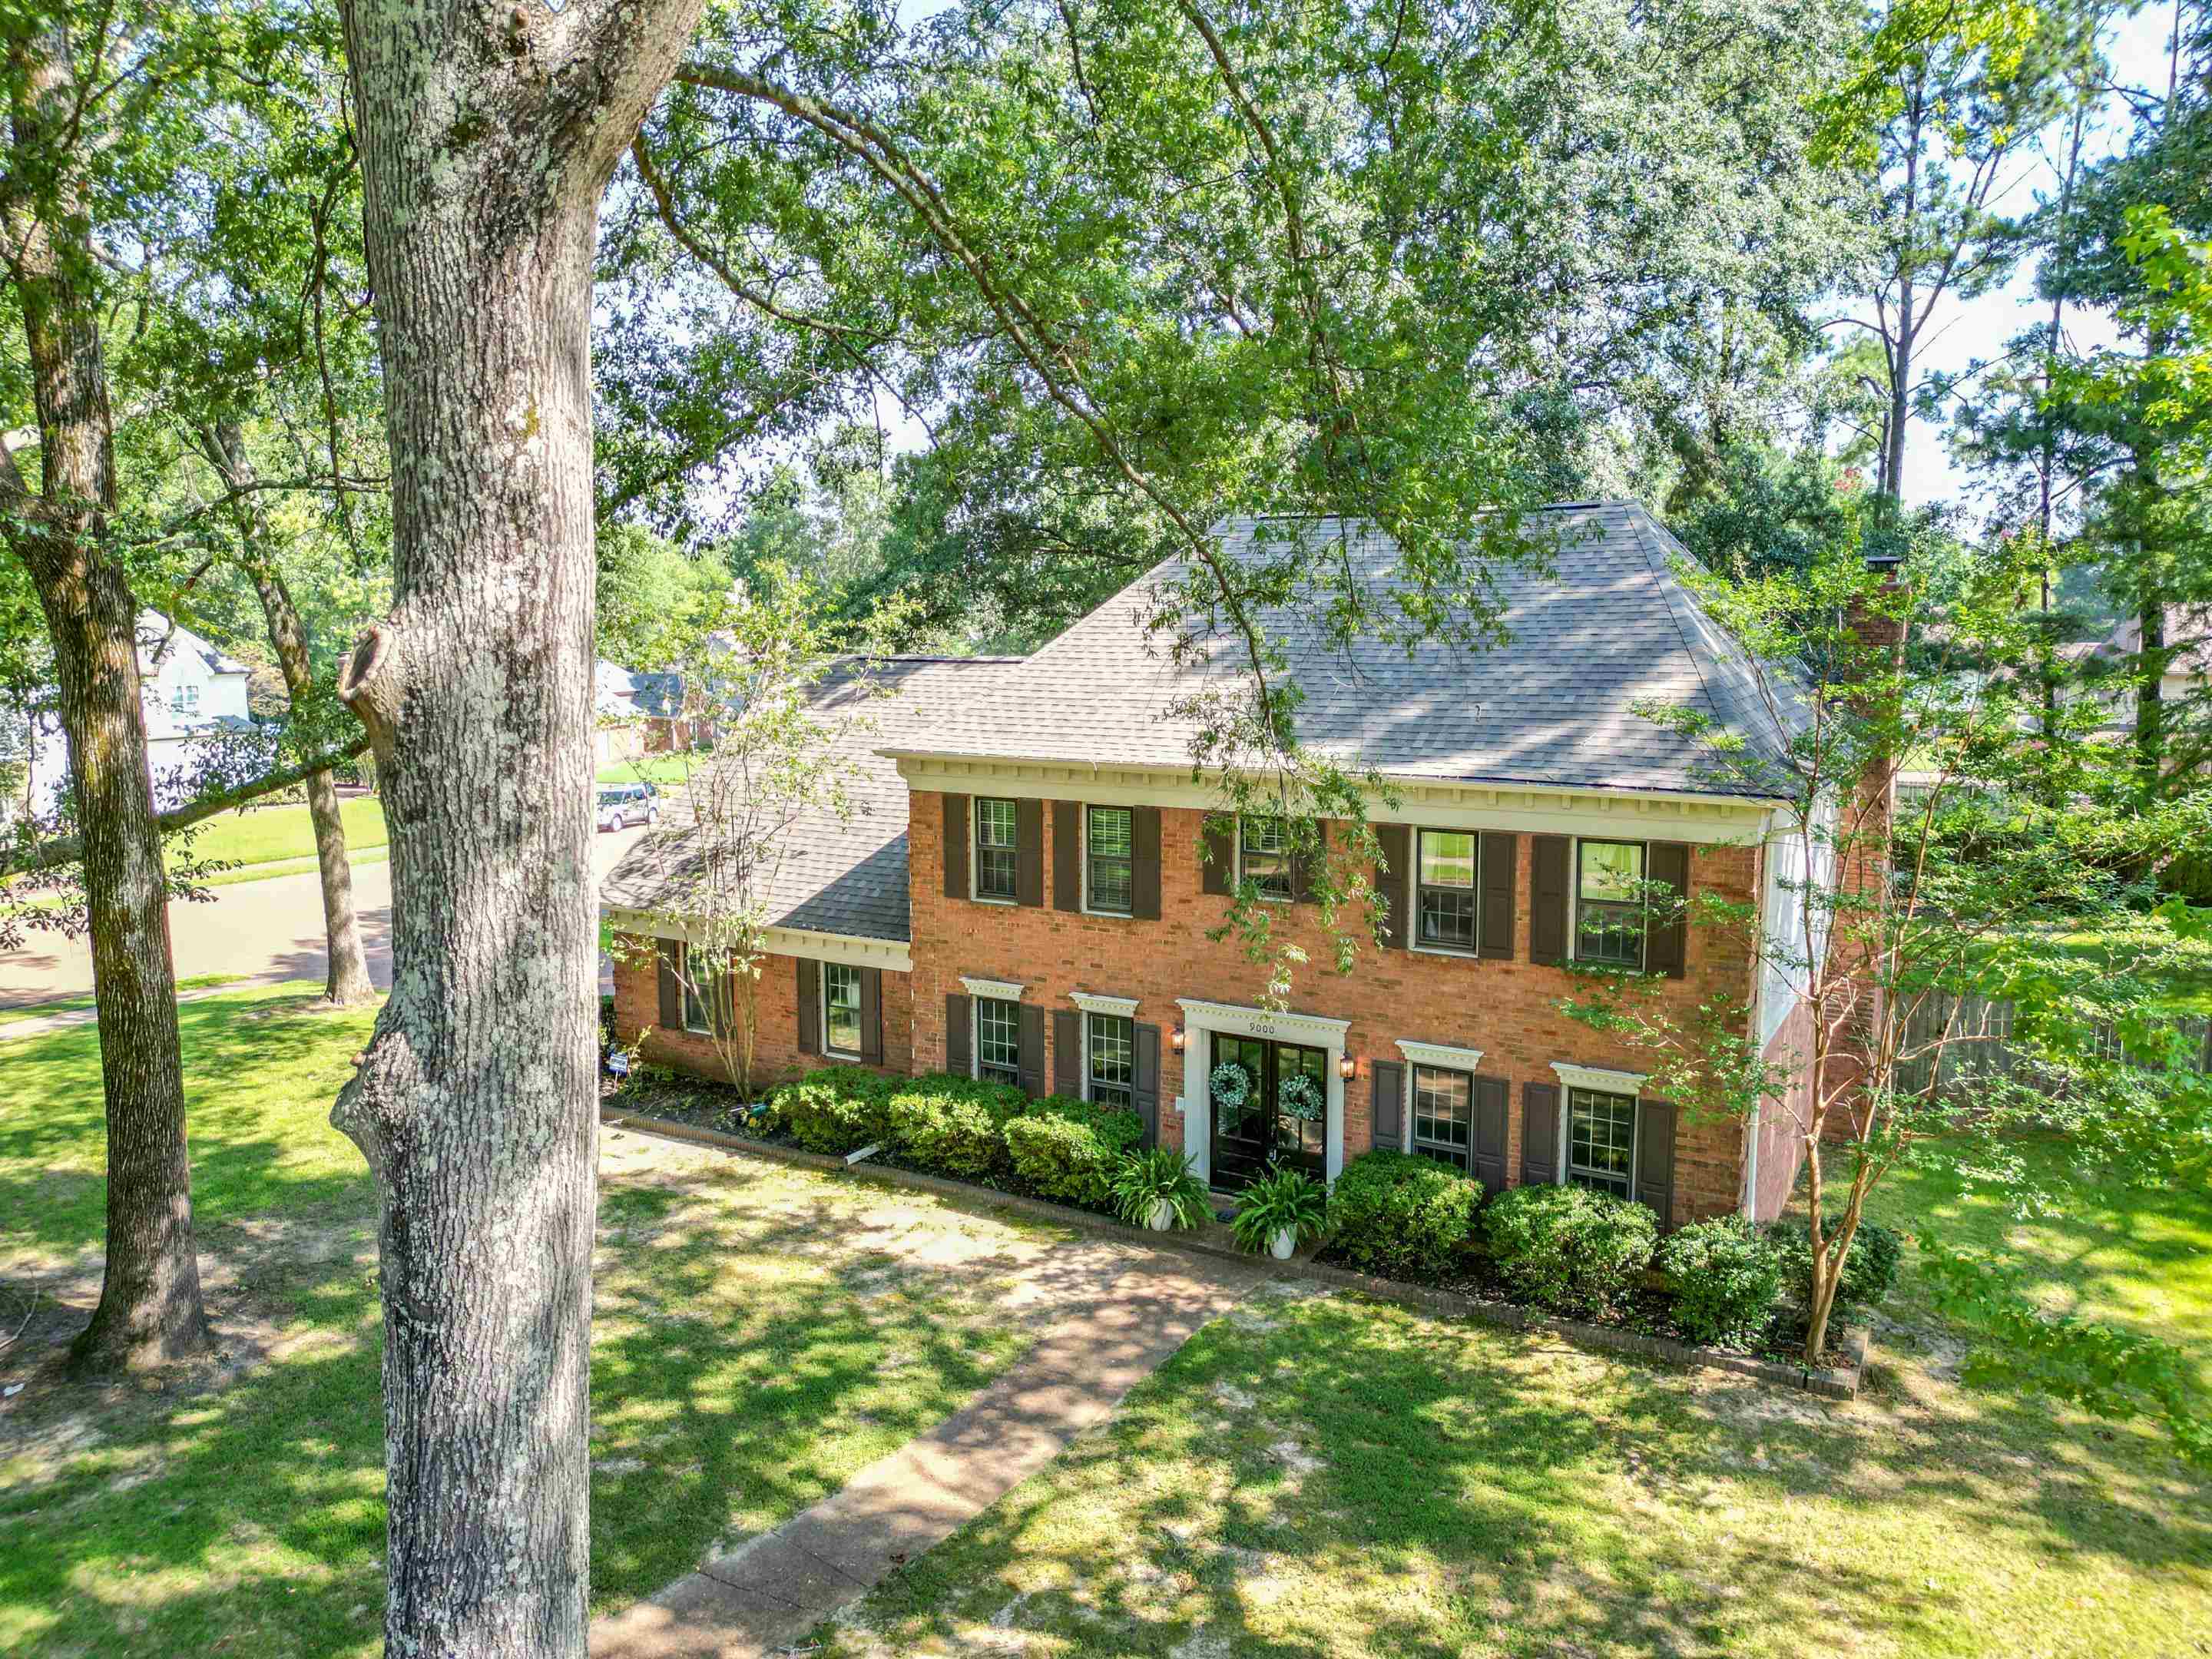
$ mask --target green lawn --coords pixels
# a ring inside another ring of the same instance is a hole
[[[210,997],[180,1007],[192,1115],[195,1214],[222,1358],[157,1386],[88,1391],[59,1379],[52,1342],[81,1322],[96,1293],[103,1187],[96,1039],[90,1030],[0,1042],[0,1328],[13,1329],[32,1285],[42,1291],[27,1339],[0,1352],[0,1379],[27,1384],[0,1409],[0,1649],[9,1656],[371,1655],[380,1644],[383,1474],[373,1196],[357,1152],[327,1125],[328,1106],[374,1017],[306,1012],[315,987]],[[690,1571],[709,1545],[775,1524],[950,1413],[1024,1346],[977,1278],[902,1265],[899,1242],[960,1232],[987,1261],[1012,1229],[936,1207],[875,1234],[882,1197],[806,1174],[607,1136],[594,1349],[593,1604],[604,1613]]]
[[[665,786],[684,782],[693,767],[705,763],[707,756],[702,755],[689,757],[674,754],[659,754],[635,759],[615,762],[598,770],[597,781],[603,784],[648,781]]]
[[[306,805],[277,805],[223,814],[201,823],[192,842],[193,854],[199,859],[254,865],[284,860],[306,860],[306,867],[313,868],[316,845]],[[380,799],[364,794],[343,799],[340,808],[349,851],[385,846],[388,837]]]

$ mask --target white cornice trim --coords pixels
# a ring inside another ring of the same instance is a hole
[[[1676,840],[1704,844],[1756,845],[1764,839],[1774,802],[1664,791],[1615,791],[1497,782],[1469,783],[1392,775],[1388,779],[1401,798],[1395,806],[1370,795],[1367,809],[1370,823],[1622,838]],[[1194,776],[1188,767],[992,759],[885,750],[910,789],[1114,805],[1145,805],[1203,811],[1223,809],[1218,773]]]
[[[1471,1072],[1480,1067],[1484,1051],[1399,1038],[1397,1044],[1408,1062],[1442,1068]]]
[[[1570,1062],[1553,1061],[1550,1065],[1564,1086],[1581,1088],[1604,1093],[1637,1095],[1649,1074],[1585,1066]]]
[[[1210,1030],[1270,1040],[1301,1042],[1342,1050],[1351,1022],[1312,1015],[1283,1012],[1190,999],[1176,1000],[1188,1022]]]
[[[1109,996],[1076,990],[1068,993],[1070,1000],[1081,1010],[1096,1014],[1133,1018],[1139,1006],[1139,999]]]
[[[1025,987],[1020,983],[963,975],[960,981],[970,996],[1000,1000],[1019,1001]]]
[[[810,930],[776,927],[766,930],[763,940],[769,954],[872,967],[900,973],[912,972],[911,945],[907,942],[834,934]],[[601,912],[616,930],[650,937],[690,940],[697,931],[678,919],[659,914],[604,904]]]

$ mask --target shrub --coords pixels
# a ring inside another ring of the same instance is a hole
[[[1739,1217],[1728,1217],[1684,1226],[1661,1242],[1656,1262],[1674,1300],[1674,1319],[1685,1335],[1695,1342],[1731,1340],[1756,1333],[1771,1311],[1783,1284],[1782,1255],[1773,1243]]]
[[[1356,1264],[1387,1274],[1435,1278],[1448,1273],[1474,1235],[1475,1213],[1482,1195],[1480,1185],[1435,1160],[1387,1150],[1367,1152],[1347,1165],[1336,1182],[1327,1212],[1337,1249]]]
[[[902,1084],[890,1095],[887,1108],[887,1133],[899,1155],[917,1166],[957,1178],[981,1181],[1001,1172],[1006,1161],[1002,1127],[1028,1103],[1018,1090],[1002,1085],[941,1073]]]
[[[1231,1229],[1238,1246],[1255,1254],[1271,1249],[1277,1231],[1288,1228],[1299,1242],[1309,1240],[1322,1231],[1328,1215],[1328,1192],[1322,1184],[1301,1170],[1283,1168],[1250,1183],[1241,1194]]]
[[[1502,1279],[1517,1293],[1544,1308],[1570,1315],[1592,1315],[1603,1312],[1624,1297],[1649,1264],[1657,1239],[1656,1220],[1650,1210],[1641,1205],[1571,1186],[1522,1186],[1502,1194],[1485,1211],[1484,1232]]]
[[[1123,1156],[1142,1141],[1143,1121],[1133,1109],[1102,1107],[1064,1097],[1049,1097],[1032,1103],[1025,1114],[1010,1118],[1004,1126],[1004,1139],[1016,1174],[1038,1194],[1096,1208],[1106,1207],[1112,1198],[1112,1182]]]
[[[1208,1216],[1208,1194],[1206,1186],[1193,1173],[1182,1152],[1164,1146],[1125,1154],[1115,1172],[1110,1189],[1116,1214],[1131,1225],[1148,1226],[1155,1206],[1164,1200],[1171,1207],[1172,1224],[1188,1228],[1200,1225]]]
[[[1901,1267],[1902,1242],[1898,1232],[1863,1218],[1854,1236],[1837,1295],[1835,1309],[1875,1307],[1885,1300],[1893,1288]],[[1812,1290],[1811,1247],[1808,1227],[1802,1221],[1785,1220],[1771,1224],[1766,1235],[1779,1251],[1784,1290],[1799,1309],[1809,1309]],[[1842,1221],[1840,1216],[1826,1221],[1823,1237],[1832,1237]]]
[[[842,1155],[887,1139],[890,1101],[895,1085],[892,1080],[860,1066],[835,1066],[820,1069],[775,1090],[771,1100],[779,1115],[804,1148],[819,1153]]]

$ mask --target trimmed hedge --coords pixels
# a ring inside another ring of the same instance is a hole
[[[1690,1340],[1699,1342],[1728,1341],[1756,1334],[1771,1314],[1784,1279],[1782,1255],[1772,1242],[1740,1217],[1727,1217],[1689,1224],[1668,1236],[1659,1245],[1656,1264],[1674,1300],[1676,1324]]]
[[[1054,1095],[1027,1103],[1027,1111],[1004,1122],[1003,1138],[1016,1175],[1038,1194],[1098,1209],[1111,1208],[1113,1181],[1124,1155],[1141,1145],[1143,1121],[1133,1109],[1105,1107]]]
[[[961,1179],[985,1181],[1002,1172],[1008,1162],[1002,1131],[1006,1122],[1029,1105],[1027,1097],[1012,1086],[945,1074],[937,1074],[915,1079],[896,1089],[888,1102],[888,1131],[892,1146],[902,1158],[921,1168]]]
[[[1516,1293],[1550,1310],[1577,1316],[1601,1314],[1625,1298],[1650,1263],[1657,1239],[1657,1221],[1647,1206],[1573,1186],[1523,1185],[1500,1194],[1484,1211],[1484,1233],[1499,1274]]]
[[[1835,1310],[1874,1308],[1886,1299],[1895,1285],[1902,1263],[1902,1239],[1895,1231],[1863,1218],[1854,1235],[1836,1297]],[[1809,1230],[1804,1222],[1786,1219],[1769,1224],[1766,1236],[1779,1252],[1784,1289],[1799,1309],[1809,1309],[1812,1290],[1812,1267]],[[1843,1218],[1835,1216],[1824,1223],[1824,1237],[1832,1237]]]
[[[775,1089],[771,1100],[781,1118],[805,1149],[819,1153],[842,1156],[889,1138],[891,1100],[897,1081],[861,1066],[845,1066],[823,1068]]]
[[[1367,1152],[1347,1164],[1336,1182],[1328,1206],[1334,1248],[1359,1266],[1386,1274],[1435,1279],[1449,1272],[1474,1236],[1476,1212],[1483,1194],[1480,1184],[1433,1159],[1389,1150]]]

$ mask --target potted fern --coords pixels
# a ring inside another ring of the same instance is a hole
[[[1206,1188],[1194,1176],[1182,1152],[1170,1147],[1158,1147],[1124,1157],[1114,1177],[1111,1190],[1117,1213],[1128,1224],[1165,1231],[1175,1226],[1196,1227],[1207,1218]]]
[[[1256,1254],[1266,1249],[1278,1260],[1290,1260],[1300,1243],[1319,1236],[1327,1218],[1327,1191],[1322,1184],[1300,1170],[1279,1168],[1248,1186],[1240,1195],[1232,1230],[1239,1247]]]

